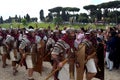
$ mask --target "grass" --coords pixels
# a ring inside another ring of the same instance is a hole
[[[25,26],[21,23],[8,23],[0,24],[1,27],[7,28],[11,28],[12,25],[12,28],[21,28],[30,26],[30,25],[34,27],[35,28],[48,28],[49,25],[51,28],[52,29],[54,29],[56,25],[55,25],[52,23],[39,23],[31,22],[33,23],[29,23],[29,24]],[[63,30],[64,26],[69,27],[74,27],[76,29],[80,29],[78,28],[84,27],[86,29],[90,28],[97,29],[102,29],[100,28],[105,29],[105,25],[101,25],[89,24],[71,24],[73,25],[69,24],[63,24],[65,25],[61,25],[59,26],[61,30],[62,28]]]

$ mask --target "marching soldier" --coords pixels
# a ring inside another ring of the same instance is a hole
[[[17,29],[12,29],[10,34],[6,36],[8,36],[6,39],[6,45],[9,50],[10,54],[9,52],[10,56],[10,58],[12,62],[13,71],[13,75],[16,75],[17,71],[18,72],[16,68],[16,65],[19,61],[21,57],[20,58],[20,54],[18,50],[18,44],[19,46],[18,42],[18,39],[19,35]]]
[[[68,53],[70,48],[74,48],[74,35],[75,37],[74,29],[67,29],[67,31],[65,35],[60,39],[57,41],[55,45],[51,54],[52,55],[53,63],[53,69],[54,71],[57,67],[61,67],[61,68],[65,65],[61,62],[66,58],[66,56],[70,54],[67,54],[67,50],[68,51]],[[59,80],[58,75],[60,75],[59,72],[60,71],[56,71],[54,75],[54,80]]]
[[[0,33],[0,38],[1,36],[0,41],[0,52],[2,56],[2,60],[3,64],[2,66],[4,69],[7,65],[6,63],[7,55],[7,47],[5,45],[5,40],[7,35],[6,31],[7,30],[3,28]]]
[[[95,39],[95,35],[93,38],[92,34],[93,36],[93,32],[91,32],[85,35],[85,40],[84,38],[83,43],[85,43],[87,45],[85,51],[86,61],[85,65],[87,70],[86,77],[87,80],[90,80],[96,75],[97,71],[96,64],[95,63],[96,51],[95,47],[96,49],[96,43],[95,45],[96,40]]]
[[[39,41],[41,40],[36,40],[36,36],[34,30],[35,29],[29,29],[29,33],[26,35],[24,35],[24,37],[21,42],[19,48],[19,49],[22,54],[22,59],[21,60],[23,60],[24,59],[26,63],[28,70],[28,80],[34,80],[33,76],[34,68],[35,64],[36,66],[35,62],[36,64],[36,59],[37,55],[36,57],[37,51],[37,45],[38,41]],[[21,62],[23,61],[19,61]]]

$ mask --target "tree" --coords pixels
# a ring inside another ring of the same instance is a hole
[[[16,14],[15,17],[15,22],[18,22],[18,18]]]
[[[29,14],[26,14],[25,18],[27,22],[30,22],[30,18]]]
[[[40,11],[40,20],[43,21],[45,20],[44,13],[43,9],[41,10]]]
[[[0,20],[0,24],[3,24],[3,17],[1,15]]]
[[[79,19],[79,15],[77,13],[76,16],[76,21],[79,22],[78,19]]]
[[[53,20],[53,21],[55,25],[60,25],[62,22],[62,18],[60,14],[60,12],[61,12],[63,8],[61,7],[54,7],[56,8],[49,9],[49,10],[52,15],[52,12],[55,17]]]
[[[62,24],[62,18],[61,17],[58,17],[54,18],[54,24],[60,26],[58,25]]]
[[[64,17],[66,17],[66,21],[69,21],[70,15],[69,11],[70,7],[64,7],[63,9],[65,12],[66,16]]]
[[[61,7],[56,7],[48,10],[52,13],[56,13],[56,16],[59,17],[60,17],[60,12],[61,12],[63,8]]]
[[[103,17],[104,21],[110,22],[111,21],[113,21],[112,18],[113,13],[110,12],[113,11],[114,12],[115,7],[117,11],[118,8],[120,8],[120,1],[116,0],[117,1],[111,1],[99,4],[100,5],[96,5],[101,9],[103,9]],[[109,15],[109,16],[108,17],[108,15]],[[119,15],[118,14],[118,16],[119,16]],[[117,19],[117,18],[116,17],[116,19]],[[110,19],[111,19],[112,20],[110,20]]]
[[[63,8],[61,16],[63,20],[63,21],[67,21],[67,14],[66,14],[64,9]]]
[[[28,25],[27,22],[27,20],[26,19],[22,19],[22,21],[21,21],[24,26]]]
[[[63,18],[61,20],[65,21],[69,21],[69,20],[71,17],[75,19],[76,21],[76,16],[77,18],[76,13],[75,15],[74,12],[80,12],[78,11],[81,9],[74,7],[55,7],[51,9],[49,9],[49,10],[51,14],[58,19]],[[73,12],[74,13],[73,14],[70,14],[70,12]],[[57,18],[57,17],[58,17],[59,18]]]
[[[73,8],[68,8],[68,11],[73,12],[73,16],[74,14],[74,12],[79,12],[80,9],[75,7],[71,7]]]
[[[11,16],[9,16],[8,23],[12,23],[12,19]]]
[[[67,16],[67,21],[69,21],[70,15],[68,12],[67,13],[66,18]]]
[[[101,9],[97,10],[96,11],[96,17],[98,21],[101,21],[102,17],[102,13]]]
[[[82,7],[87,10],[88,12],[89,10],[89,14],[91,18],[91,19],[93,23],[96,17],[97,8],[99,8],[95,5],[89,5],[87,6]]]
[[[53,20],[53,18],[52,13],[48,13],[48,16],[46,16],[45,21],[48,22],[52,22]]]
[[[21,16],[19,16],[18,21],[20,24],[21,20]]]
[[[85,13],[80,13],[78,20],[79,22],[84,23],[88,23],[88,15]]]
[[[96,17],[97,20],[101,20],[101,19],[104,20],[104,24],[106,22],[113,22],[111,23],[116,22],[116,25],[119,21],[119,18],[120,14],[119,14],[113,11],[115,11],[116,8],[116,10],[120,8],[120,1],[118,0],[114,0],[116,1],[111,1],[103,3],[96,5],[89,5],[82,7],[85,9],[88,11],[89,11],[91,19],[92,19],[92,23]],[[102,18],[103,16],[103,19]]]
[[[31,22],[37,22],[38,18],[37,17],[33,17],[32,19],[31,17]]]

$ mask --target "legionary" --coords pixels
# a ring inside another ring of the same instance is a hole
[[[92,41],[96,41],[93,39],[95,39],[95,35],[94,37],[90,35],[94,35],[93,34],[91,31],[90,33],[86,33],[85,38],[82,42],[86,44],[85,55],[86,60],[85,64],[86,68],[86,79],[89,80],[90,80],[96,75],[97,71],[96,64],[95,64],[96,50],[95,48],[96,44]]]
[[[18,49],[19,44],[18,43],[18,36],[19,38],[18,30],[16,29],[12,29],[10,33],[11,34],[8,34],[5,42],[7,47],[9,50],[10,60],[11,58],[13,70],[13,75],[16,75],[17,71],[18,72],[16,68],[16,64],[19,63],[21,56]]]
[[[5,45],[5,41],[7,34],[6,29],[4,28],[2,28],[0,32],[0,52],[2,56],[2,62],[3,62],[2,66],[4,69],[7,65],[6,63],[7,55],[7,47]]]
[[[59,70],[61,71],[56,71],[54,75],[54,80],[60,80],[58,79],[62,80],[60,79],[64,77],[62,76],[66,77],[68,77],[64,79],[68,80],[70,79],[69,75],[70,77],[69,72],[69,67],[66,67],[66,70],[68,70],[68,73],[66,74],[60,74],[63,72],[60,72],[64,70],[61,70],[64,69],[62,67],[66,66],[61,62],[63,61],[68,58],[70,58],[65,56],[69,56],[69,51],[73,49],[74,47],[74,38],[75,36],[74,29],[69,28],[69,29],[66,30],[66,34],[60,39],[57,41],[52,51],[51,56],[52,54],[53,64],[53,72],[57,67],[61,67],[63,69]]]
[[[29,32],[25,35],[24,36],[20,44],[19,49],[22,54],[22,59],[20,60],[23,60],[24,59],[26,63],[28,71],[28,80],[34,80],[33,76],[34,68],[36,64],[37,51],[38,45],[37,47],[37,42],[38,44],[40,40],[37,40],[37,39],[41,39],[39,38],[36,39],[36,38],[35,32],[33,28],[29,28],[28,31]]]

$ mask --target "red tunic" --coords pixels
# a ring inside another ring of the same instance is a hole
[[[71,39],[70,40],[68,35],[64,35],[62,38],[62,40],[63,40],[68,44],[70,44],[68,45],[72,48],[74,48],[74,39],[73,38]]]

